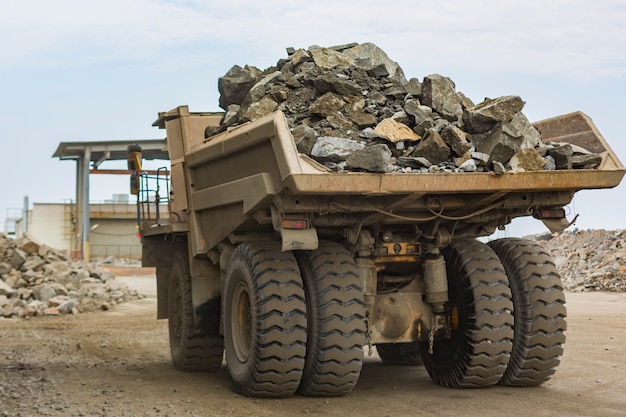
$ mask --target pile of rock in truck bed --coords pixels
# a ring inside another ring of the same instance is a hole
[[[424,77],[422,82],[415,78],[407,79],[399,65],[388,57],[384,51],[371,43],[353,44],[325,48],[311,45],[308,50],[287,48],[288,58],[278,60],[277,65],[262,71],[252,66],[234,66],[217,82],[220,95],[219,105],[226,111],[220,127],[206,130],[207,137],[279,110],[283,111],[286,116],[299,152],[308,155],[335,171],[404,172],[440,172],[527,171],[584,168],[593,168],[601,162],[601,157],[574,145],[559,143],[543,144],[538,131],[522,113],[524,103],[519,96],[503,96],[476,104],[456,89],[454,82],[449,78],[435,74]]]
[[[115,275],[94,263],[85,266],[82,262],[74,262],[62,253],[42,244],[38,243],[26,236],[13,240],[0,233],[0,317],[25,317],[66,314],[75,314],[81,312],[107,310],[115,304],[143,297],[116,279]]]

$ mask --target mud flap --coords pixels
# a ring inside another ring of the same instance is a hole
[[[318,248],[319,242],[316,230],[314,228],[302,229],[289,229],[281,228],[280,231],[282,243],[282,251],[303,250],[313,250]]]

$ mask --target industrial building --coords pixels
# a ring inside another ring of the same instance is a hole
[[[5,220],[4,230],[10,236],[17,238],[26,233],[32,238],[55,249],[67,251],[74,259],[88,261],[92,258],[114,257],[139,259],[141,255],[141,241],[138,231],[139,208],[135,201],[131,202],[128,194],[113,194],[113,199],[95,203],[89,200],[89,179],[91,174],[120,175],[135,176],[148,183],[156,176],[156,184],[164,183],[169,187],[167,180],[169,172],[165,170],[150,171],[141,169],[141,159],[150,160],[169,160],[165,138],[141,140],[100,141],[94,142],[61,142],[53,156],[62,160],[71,160],[76,162],[76,199],[62,203],[34,203],[31,209],[26,196],[23,209],[11,209]],[[137,202],[157,202],[157,216],[168,218],[167,204],[168,188],[161,191],[163,195],[159,197],[158,185],[152,189],[148,186],[144,194],[138,193]],[[99,167],[107,161],[127,160],[129,147],[141,150],[140,160],[127,170],[106,170]]]

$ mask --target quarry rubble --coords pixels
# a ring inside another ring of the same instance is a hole
[[[34,241],[27,236],[14,240],[0,234],[0,318],[45,316],[107,310],[116,304],[144,297],[117,280],[114,274],[102,267],[109,259],[99,264],[94,262],[86,266],[81,262],[74,262],[64,254]],[[626,230],[582,230],[574,229],[552,235],[548,233],[528,237],[539,241],[552,255],[566,290],[578,292],[591,291],[626,292]]]
[[[226,111],[219,128],[210,128],[204,133],[208,137],[279,110],[285,114],[299,152],[307,155],[334,171],[401,172],[496,172],[593,168],[601,162],[601,156],[567,143],[542,143],[540,133],[522,113],[525,101],[514,95],[490,98],[475,104],[461,92],[450,78],[437,74],[426,75],[422,80],[406,77],[401,67],[376,45],[352,43],[333,47],[311,46],[307,49],[287,48],[287,57],[279,60],[275,66],[262,70],[250,65],[234,66],[218,81],[219,105]]]
[[[583,230],[573,229],[554,236],[546,235],[541,238],[541,244],[550,250],[560,274],[564,286],[567,290],[579,292],[592,291],[626,292],[626,230]]]
[[[87,311],[109,310],[115,304],[144,297],[116,279],[115,275],[107,271],[100,265],[93,263],[85,265],[81,262],[74,262],[61,252],[39,243],[27,236],[14,240],[0,234],[0,317],[15,317],[26,318],[34,316],[52,316],[62,314],[75,314]]]

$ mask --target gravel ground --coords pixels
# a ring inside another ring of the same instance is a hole
[[[253,416],[290,417],[309,414],[333,416],[412,416],[424,414],[447,416],[472,415],[491,416],[514,415],[552,416],[557,415],[622,416],[626,407],[626,366],[623,359],[626,355],[626,294],[598,292],[584,293],[567,293],[568,325],[566,349],[560,368],[552,380],[538,388],[513,388],[499,387],[477,390],[452,390],[433,385],[423,367],[385,367],[375,354],[366,359],[359,382],[352,394],[339,398],[308,398],[297,396],[281,400],[245,398],[232,393],[226,366],[216,374],[178,372],[171,366],[167,336],[167,321],[156,321],[155,281],[153,275],[135,275],[131,274],[119,278],[149,297],[117,305],[110,311],[66,316],[0,320],[0,416]]]

